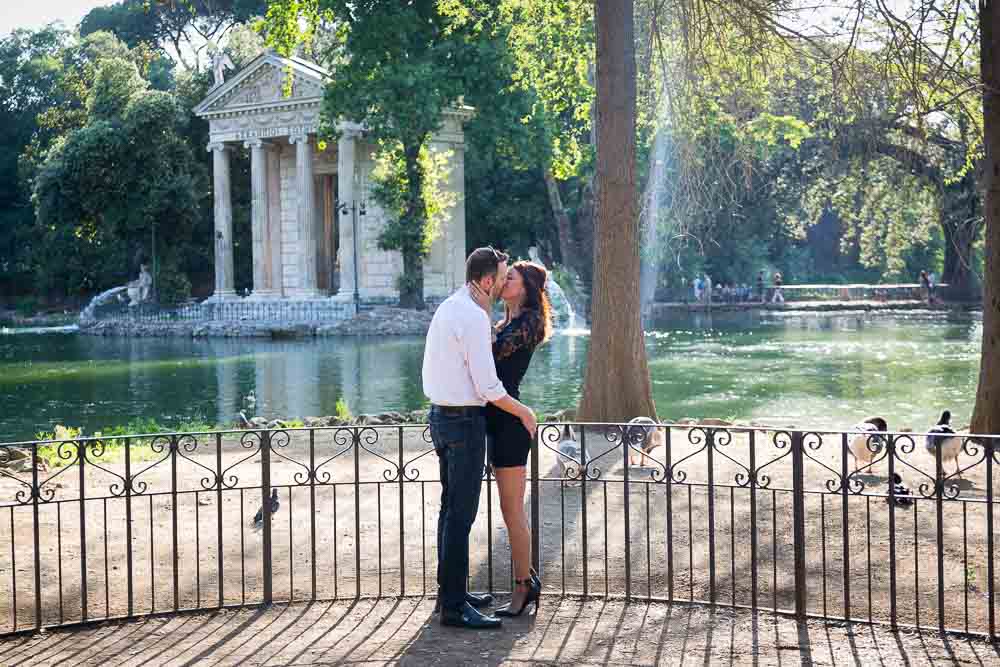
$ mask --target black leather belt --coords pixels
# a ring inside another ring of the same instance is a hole
[[[478,416],[483,414],[484,407],[476,405],[470,406],[446,406],[433,404],[430,411],[446,416]]]

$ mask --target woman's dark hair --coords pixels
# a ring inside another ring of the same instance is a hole
[[[551,306],[545,286],[548,274],[547,269],[538,263],[522,260],[513,264],[510,269],[516,269],[522,277],[525,293],[521,311],[533,311],[538,315],[538,325],[535,330],[533,342],[535,346],[539,345],[548,340],[553,332]],[[507,317],[509,321],[510,314],[508,309]]]

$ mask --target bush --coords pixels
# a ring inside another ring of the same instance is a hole
[[[160,269],[156,289],[159,303],[169,305],[184,303],[191,295],[191,282],[183,272],[173,267],[165,267]]]

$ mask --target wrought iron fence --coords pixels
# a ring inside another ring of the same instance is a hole
[[[649,431],[622,424],[574,424],[571,441],[563,424],[543,424],[529,466],[529,502],[535,563],[549,592],[735,606],[821,617],[965,631],[996,637],[994,550],[995,463],[1000,462],[992,437],[963,436],[927,451],[923,434],[866,434],[710,426],[671,426]],[[437,463],[426,427],[402,425],[163,434],[0,445],[0,634],[124,617],[286,601],[435,594]],[[510,590],[511,562],[494,478],[487,472],[472,542],[470,586],[475,590]],[[254,515],[275,492],[278,509]],[[902,487],[886,484],[899,473]]]

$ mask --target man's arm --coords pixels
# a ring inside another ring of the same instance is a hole
[[[467,362],[474,387],[482,399],[519,418],[529,432],[533,436],[537,427],[537,421],[534,413],[530,408],[508,395],[502,383],[497,377],[492,349],[489,318],[484,313],[469,330],[462,333],[462,340]]]
[[[534,437],[537,426],[537,419],[532,409],[524,404],[508,395],[498,400],[492,401],[492,404],[513,415],[519,418],[526,429]]]

